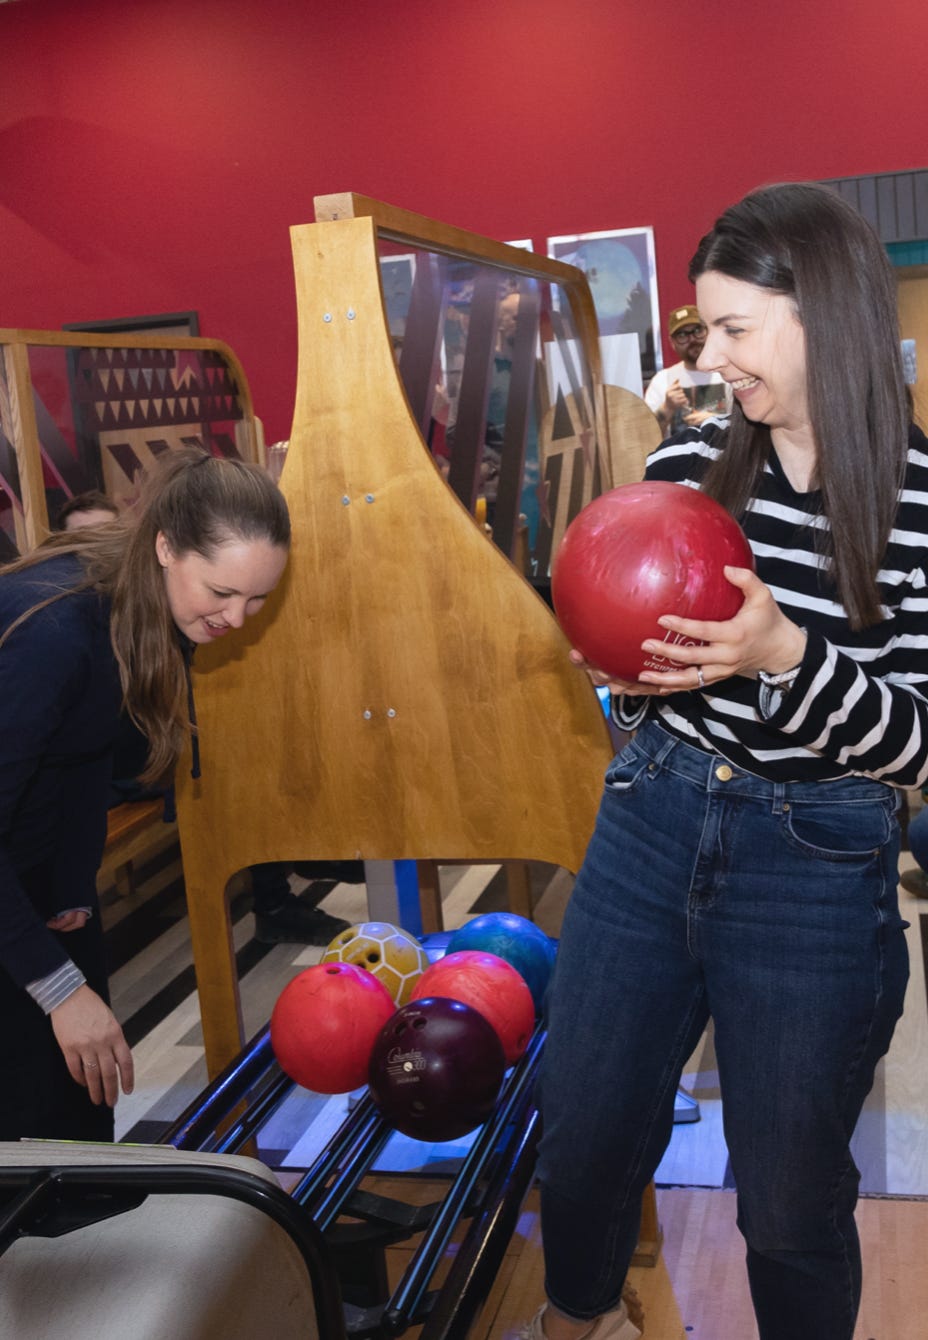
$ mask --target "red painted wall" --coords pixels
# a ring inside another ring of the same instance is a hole
[[[0,324],[56,328],[66,322],[192,308],[200,313],[202,333],[228,340],[243,360],[270,442],[290,431],[297,336],[287,227],[311,220],[313,195],[353,189],[498,238],[532,237],[540,250],[547,235],[650,224],[655,230],[661,309],[690,299],[685,264],[700,235],[723,206],[760,181],[828,177],[915,168],[928,164],[928,83],[922,69],[928,42],[928,7],[923,0],[847,0],[830,6],[783,0],[776,5],[746,5],[738,0],[574,0],[396,0],[59,0],[21,0],[0,6]]]

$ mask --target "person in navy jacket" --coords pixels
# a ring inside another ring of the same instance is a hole
[[[279,580],[287,561],[290,529],[286,503],[268,475],[256,466],[191,450],[167,454],[132,513],[106,525],[59,535],[0,571],[0,1065],[0,1136],[112,1140],[114,1103],[133,1083],[132,1056],[110,1007],[95,884],[105,841],[113,747],[123,706],[149,741],[148,779],[168,778],[190,729],[189,662],[196,645],[221,637],[258,609]]]

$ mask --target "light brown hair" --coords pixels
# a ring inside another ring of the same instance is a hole
[[[196,449],[166,452],[147,481],[138,505],[109,525],[55,535],[38,550],[6,566],[4,573],[34,567],[56,554],[75,553],[84,569],[84,580],[36,604],[17,619],[0,638],[0,647],[17,625],[42,608],[77,591],[92,589],[110,598],[111,641],[119,669],[126,709],[150,743],[144,781],[161,780],[176,761],[190,728],[184,647],[171,613],[154,541],[161,531],[178,557],[192,552],[211,559],[219,547],[230,540],[265,540],[276,546],[289,546],[290,524],[286,504],[276,485],[260,467],[237,460],[214,457]]]

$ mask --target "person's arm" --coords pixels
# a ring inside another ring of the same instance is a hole
[[[686,415],[691,408],[690,401],[685,389],[681,385],[678,377],[669,386],[663,401],[657,412],[658,418],[665,433],[669,433],[678,413]]]
[[[645,402],[655,415],[665,436],[670,432],[677,412],[690,408],[690,401],[677,376],[670,380],[667,370],[663,370],[654,375],[644,395]]]
[[[911,575],[910,594],[903,594],[891,620],[886,620],[886,643],[870,660],[860,660],[833,644],[819,630],[800,627],[779,605],[773,591],[750,569],[725,567],[725,577],[744,591],[744,604],[731,620],[715,622],[660,616],[660,626],[683,637],[674,654],[682,669],[667,672],[660,680],[670,692],[694,688],[694,668],[698,666],[707,686],[737,674],[757,681],[757,712],[770,726],[803,747],[835,763],[837,773],[848,770],[903,788],[920,787],[928,778],[928,638],[928,614],[924,607],[925,571]],[[646,649],[659,650],[664,642],[655,639]],[[778,691],[769,694],[771,677]]]
[[[911,672],[913,638],[922,644],[921,661],[928,661],[928,616],[923,609],[914,609],[905,601],[898,614],[886,672],[878,677],[868,672],[868,666],[831,644],[821,634],[810,630],[796,676],[786,690],[769,702],[768,723],[800,744],[856,772],[907,789],[923,786],[928,777],[928,667],[913,676]]]
[[[44,616],[40,613],[22,624],[0,649],[0,966],[48,1015],[74,1081],[86,1086],[93,1102],[115,1102],[120,1075],[124,1091],[129,1092],[133,1084],[132,1059],[116,1018],[102,999],[92,991],[23,888],[13,857],[14,843],[29,839],[16,829],[23,802],[36,782],[43,756],[64,719],[80,702],[94,668],[85,648],[68,635],[68,621],[62,610]],[[83,875],[75,880],[74,906],[82,901]],[[69,900],[70,889],[59,895],[59,905]],[[78,928],[71,918],[63,929]]]
[[[101,998],[86,985],[81,985],[50,1013],[53,1030],[73,1080],[86,1087],[90,1098],[96,1105],[103,1101],[114,1107],[121,1087],[124,1093],[130,1093],[134,1085],[134,1071],[132,1057],[121,1028],[113,1013]]]
[[[692,410],[683,416],[683,423],[689,427],[699,427],[718,416],[718,412],[710,410]]]
[[[66,954],[23,888],[12,856],[16,844],[30,841],[29,831],[22,832],[21,807],[35,785],[42,757],[67,712],[78,700],[86,682],[87,665],[80,650],[58,635],[59,624],[49,609],[22,623],[0,649],[0,915],[0,964],[20,988],[49,975],[69,962]]]

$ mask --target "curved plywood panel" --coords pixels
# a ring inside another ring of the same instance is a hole
[[[420,436],[398,376],[384,318],[373,220],[362,217],[300,226],[292,231],[300,326],[298,385],[291,444],[280,484],[292,511],[294,538],[289,573],[265,609],[246,629],[198,652],[195,679],[203,778],[196,782],[179,769],[178,811],[208,1058],[213,1073],[239,1050],[236,992],[224,887],[231,873],[271,859],[537,859],[576,870],[593,825],[610,744],[598,698],[567,660],[568,646],[546,605],[485,535],[442,479]]]
[[[626,388],[609,385],[603,387],[608,433],[608,453],[612,487],[638,482],[643,478],[646,458],[660,443],[664,436],[657,418],[642,398]]]
[[[603,468],[599,473],[587,468],[590,453],[588,425],[592,419],[583,398],[572,393],[560,398],[544,412],[540,427],[540,460],[545,489],[546,520],[550,530],[550,553],[553,557],[571,521],[600,491],[642,480],[647,455],[658,446],[663,436],[657,418],[641,398],[626,388],[606,384],[600,388],[607,431],[604,435]]]

